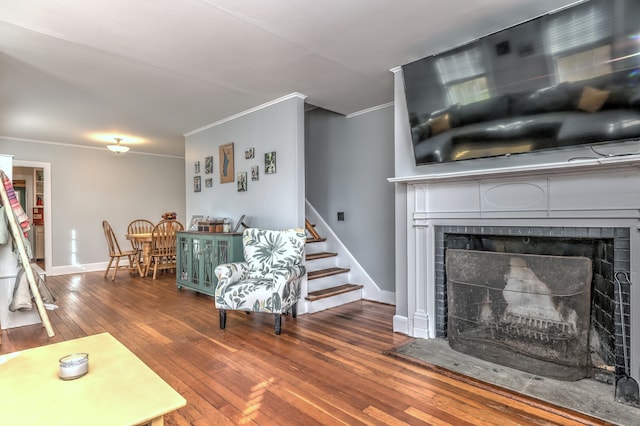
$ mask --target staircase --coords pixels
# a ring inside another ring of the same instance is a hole
[[[320,236],[313,225],[309,220],[305,220],[305,226],[307,234],[306,251],[307,285],[308,290],[305,299],[308,305],[308,312],[315,312],[362,299],[362,293],[363,285],[349,282],[349,273],[351,269],[346,265],[341,264],[341,260],[337,252],[327,251],[330,244],[327,239]]]

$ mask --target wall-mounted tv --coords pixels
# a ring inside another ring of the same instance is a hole
[[[588,0],[538,17],[449,50],[422,59],[403,66],[406,100],[416,165],[420,165],[530,152],[579,145],[635,140],[640,138],[640,0]]]

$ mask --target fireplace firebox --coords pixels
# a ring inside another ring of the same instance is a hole
[[[448,342],[453,349],[489,361],[539,375],[562,380],[577,380],[591,376],[591,360],[589,348],[591,270],[591,259],[583,257],[536,255],[449,249],[446,256],[448,315]]]
[[[622,374],[624,367],[622,329],[616,327],[616,288],[613,281],[614,271],[627,271],[629,229],[621,228],[586,228],[460,227],[437,226],[436,231],[436,250],[440,252],[436,266],[436,304],[439,313],[436,324],[438,336],[447,338],[454,349],[497,363],[544,376],[566,380],[573,380],[593,376],[604,381],[611,381],[614,373]],[[527,290],[520,295],[513,291],[516,282],[526,282]],[[624,287],[624,298],[628,297],[629,287]]]

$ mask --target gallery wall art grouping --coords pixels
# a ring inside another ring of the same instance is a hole
[[[234,147],[234,143],[230,142],[219,146],[218,153],[218,157],[220,184],[237,182],[237,192],[248,192],[248,185],[249,175],[248,171],[235,171]],[[213,180],[215,173],[215,169],[214,165],[215,161],[214,155],[204,157],[204,166],[202,169],[200,160],[194,161],[194,192],[202,192],[202,179],[204,179],[204,188],[213,188]],[[255,182],[260,180],[260,168],[259,164],[255,164],[256,158],[254,147],[244,148],[244,158],[241,163],[247,163],[250,171],[251,181]],[[276,174],[276,151],[264,152],[264,160],[263,169],[265,175]],[[204,169],[204,178],[200,173]],[[254,165],[249,163],[254,161]]]

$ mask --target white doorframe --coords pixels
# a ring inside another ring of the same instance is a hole
[[[45,162],[30,161],[18,160],[14,158],[13,163],[13,167],[22,167],[39,168],[43,169],[44,185],[44,207],[45,245],[44,249],[45,265],[45,271],[50,271],[52,268],[52,244],[51,199],[51,163]]]

